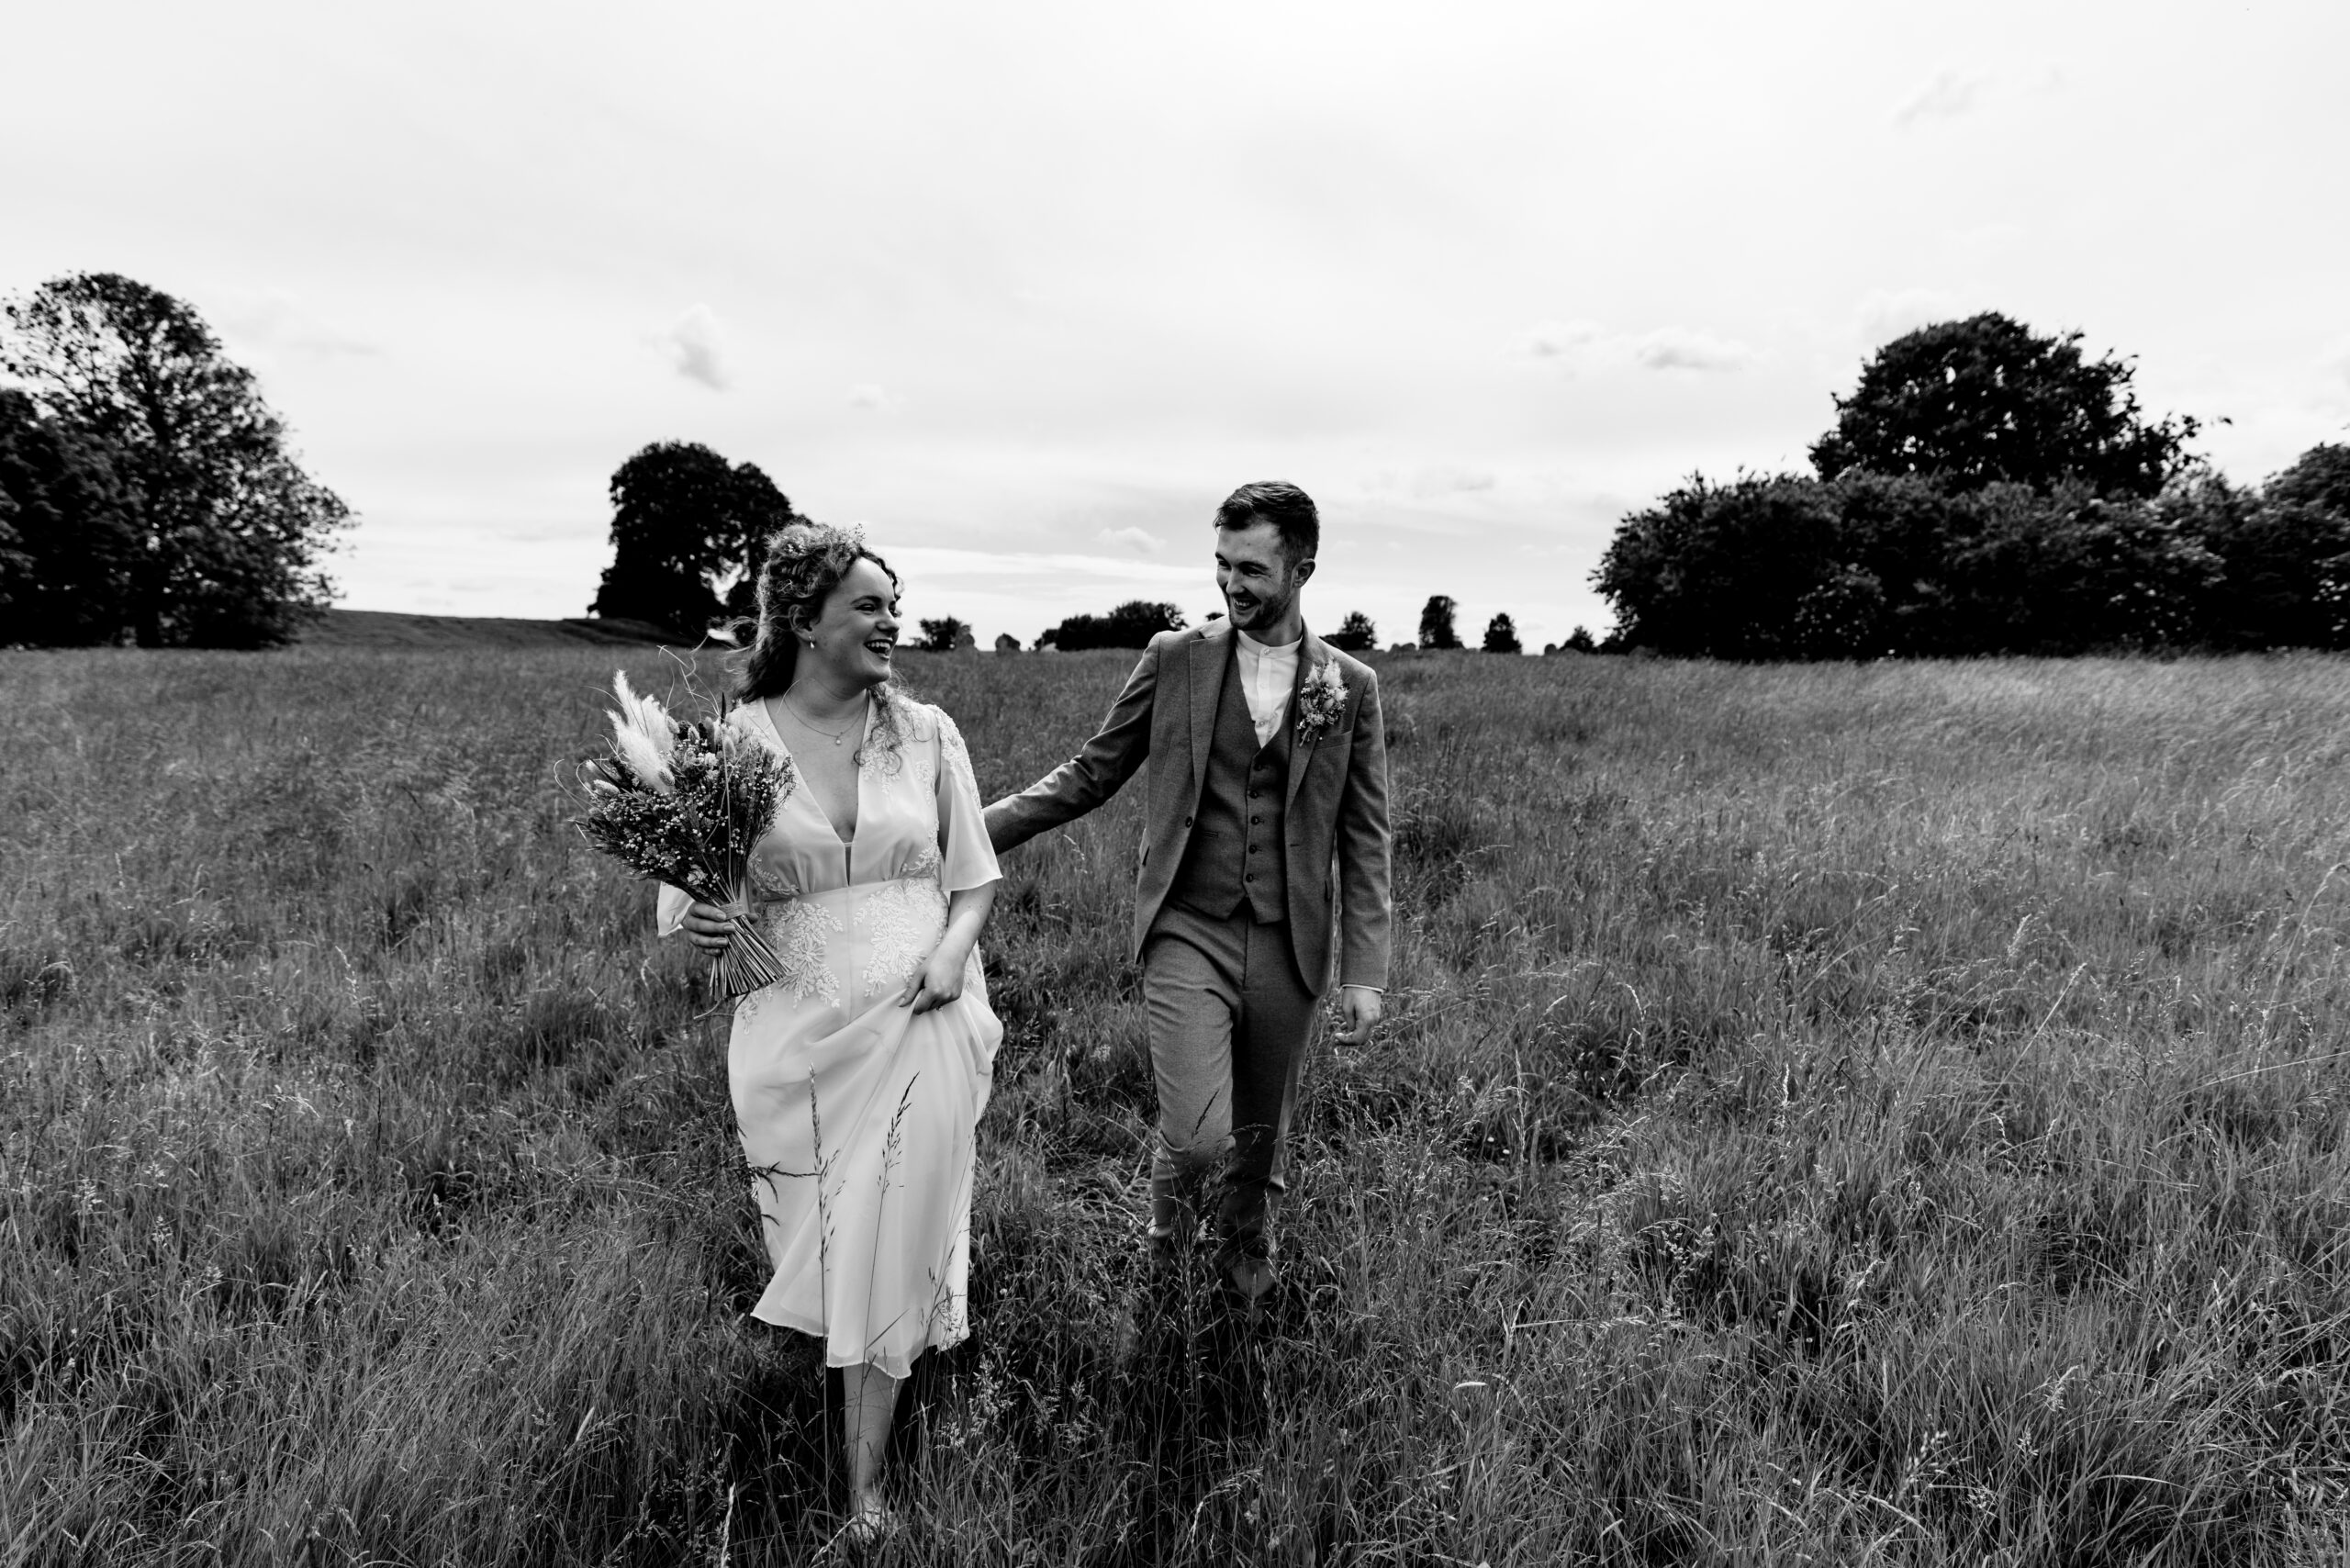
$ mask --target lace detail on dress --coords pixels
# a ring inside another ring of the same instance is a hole
[[[788,868],[777,866],[778,857],[763,857],[755,853],[750,858],[747,878],[751,897],[762,902],[777,902],[795,899],[803,890],[793,882]]]
[[[859,754],[860,773],[885,790],[894,792],[901,778],[910,777],[918,793],[928,794],[935,790],[935,767],[928,744],[937,732],[941,714],[932,708],[892,695],[888,700],[883,718],[891,730],[893,737],[887,745],[867,745]]]
[[[825,906],[802,899],[792,899],[778,904],[768,917],[770,940],[784,970],[783,976],[772,989],[787,990],[798,997],[836,1006],[841,1001],[838,976],[829,961],[829,934],[845,930],[837,915]]]
[[[873,955],[862,977],[862,985],[868,995],[902,986],[935,948],[945,930],[948,903],[938,879],[939,856],[934,847],[917,855],[908,868],[909,874],[882,886],[861,903],[854,919],[869,930]]]
[[[971,795],[979,796],[974,769],[967,745],[957,726],[942,711],[938,715],[940,750],[948,776],[969,783]]]

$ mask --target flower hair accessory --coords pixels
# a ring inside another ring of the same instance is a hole
[[[1343,717],[1348,698],[1347,689],[1336,659],[1325,660],[1302,685],[1296,699],[1296,738],[1302,742],[1315,740],[1336,729]]]

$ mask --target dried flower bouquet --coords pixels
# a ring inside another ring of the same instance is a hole
[[[797,782],[792,765],[713,713],[705,719],[679,721],[654,698],[635,694],[623,673],[615,673],[612,753],[582,765],[588,809],[576,824],[588,843],[639,874],[671,885],[734,916],[733,940],[714,963],[713,974],[722,994],[733,998],[781,980],[783,968],[770,943],[749,916],[749,853]]]

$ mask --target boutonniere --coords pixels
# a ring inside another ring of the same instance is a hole
[[[1347,701],[1347,689],[1336,659],[1324,661],[1303,683],[1297,696],[1296,739],[1301,742],[1311,742],[1336,729],[1343,717]]]

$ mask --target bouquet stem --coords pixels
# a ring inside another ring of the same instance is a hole
[[[733,920],[732,941],[713,962],[712,975],[723,997],[731,999],[771,985],[785,977],[781,960],[753,917],[749,902],[739,895],[722,908]]]

